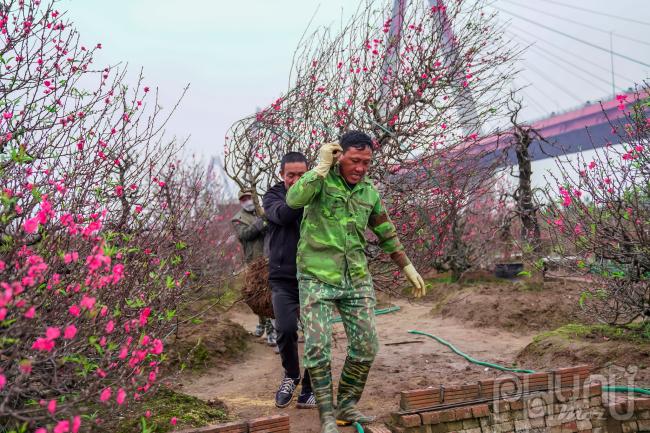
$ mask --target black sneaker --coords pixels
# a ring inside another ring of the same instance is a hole
[[[293,398],[299,379],[293,379],[288,377],[284,377],[276,394],[275,399],[275,403],[276,407],[281,408],[287,407],[291,402]]]
[[[315,396],[311,390],[304,391],[304,389],[298,397],[296,407],[300,409],[312,409],[317,407],[316,402]]]

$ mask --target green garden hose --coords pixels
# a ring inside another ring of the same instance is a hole
[[[410,330],[409,333],[417,335],[423,335],[433,339],[442,344],[450,348],[455,353],[461,356],[470,362],[479,365],[504,371],[531,374],[536,372],[532,370],[518,369],[514,369],[495,364],[490,363],[477,360],[462,352],[450,343],[439,337],[420,331],[414,330]],[[636,393],[646,395],[650,395],[650,390],[646,389],[632,387],[618,386],[602,386],[604,392],[623,392]]]
[[[650,395],[650,390],[648,389],[636,388],[632,387],[618,386],[603,386],[603,390],[607,392],[625,392],[642,394],[646,395]]]
[[[382,309],[376,309],[375,311],[375,315],[380,315],[392,313],[400,310],[401,307],[397,306],[393,306],[395,307],[390,307]],[[333,319],[332,319],[331,323],[341,323],[342,321],[341,317],[337,317]]]
[[[357,431],[357,433],[365,433],[363,427],[358,423],[356,422],[352,425],[354,425]]]
[[[470,362],[479,365],[500,370],[518,373],[535,373],[531,370],[519,369],[515,369],[502,366],[477,360],[462,352],[450,343],[441,338],[421,331],[413,330],[409,330],[408,333],[419,335],[423,335],[433,339],[444,345],[448,347],[455,353],[461,356]]]

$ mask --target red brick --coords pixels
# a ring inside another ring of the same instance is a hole
[[[192,428],[179,431],[176,433],[243,433],[248,432],[248,427],[246,422],[243,421],[239,422],[234,422],[216,425],[208,426],[197,428]]]
[[[594,383],[589,386],[589,396],[591,397],[598,396],[602,395],[602,384],[598,383]]]
[[[267,426],[272,425],[280,425],[289,424],[289,416],[285,414],[278,414],[280,415],[275,415],[256,418],[249,421],[248,422],[249,429],[254,430],[258,428]]]
[[[453,409],[447,409],[449,410],[440,411],[440,421],[443,422],[451,422],[456,420],[455,415],[455,410]]]
[[[630,404],[632,404],[635,411],[638,411],[650,409],[650,398],[637,398],[633,400],[632,399]]]
[[[440,412],[436,412],[430,411],[432,412],[424,412],[420,414],[422,423],[424,425],[430,425],[439,424],[441,421]]]
[[[488,404],[481,404],[477,405],[471,406],[472,415],[477,418],[486,417],[490,415],[490,412]]]
[[[415,414],[411,415],[401,415],[399,418],[399,424],[404,427],[416,427],[421,425],[421,419],[419,415],[418,414]]]
[[[515,401],[510,401],[510,406],[511,410],[523,410],[524,406],[524,402],[521,400],[513,400]]]
[[[574,422],[570,422],[561,424],[561,431],[564,433],[573,433],[577,432],[577,424],[574,420]]]
[[[560,389],[556,389],[554,392],[557,402],[565,402],[573,399],[578,397],[580,392],[580,388],[564,388]]]
[[[463,406],[465,407],[461,407],[454,409],[455,415],[455,420],[461,420],[468,419],[473,417],[471,407]]]
[[[627,412],[628,402],[626,401],[620,401],[609,405],[609,409],[610,413],[615,413],[622,414]]]

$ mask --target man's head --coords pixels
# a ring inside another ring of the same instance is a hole
[[[342,154],[338,161],[340,168],[340,172],[342,176],[348,184],[353,185],[357,184],[366,174],[370,166],[372,159],[372,141],[371,137],[364,133],[359,131],[349,131],[341,136],[339,142],[343,150]]]
[[[252,198],[252,194],[251,190],[242,190],[240,191],[238,196],[240,204],[244,210],[249,211],[247,212],[252,212],[255,210],[255,206]]]
[[[283,156],[281,161],[280,174],[284,182],[285,188],[288,190],[307,170],[307,159],[301,152],[289,152]]]

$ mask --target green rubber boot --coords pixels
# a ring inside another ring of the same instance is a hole
[[[319,413],[321,424],[321,433],[337,433],[339,432],[336,426],[336,419],[334,414],[333,391],[331,368],[329,364],[326,365],[308,369],[311,380],[312,388],[316,401]]]
[[[337,395],[337,402],[336,421],[338,425],[349,425],[354,423],[367,424],[375,421],[375,417],[367,416],[363,415],[357,408],[357,404],[360,399],[364,389],[372,363],[373,362],[356,361],[347,357],[340,378]]]

